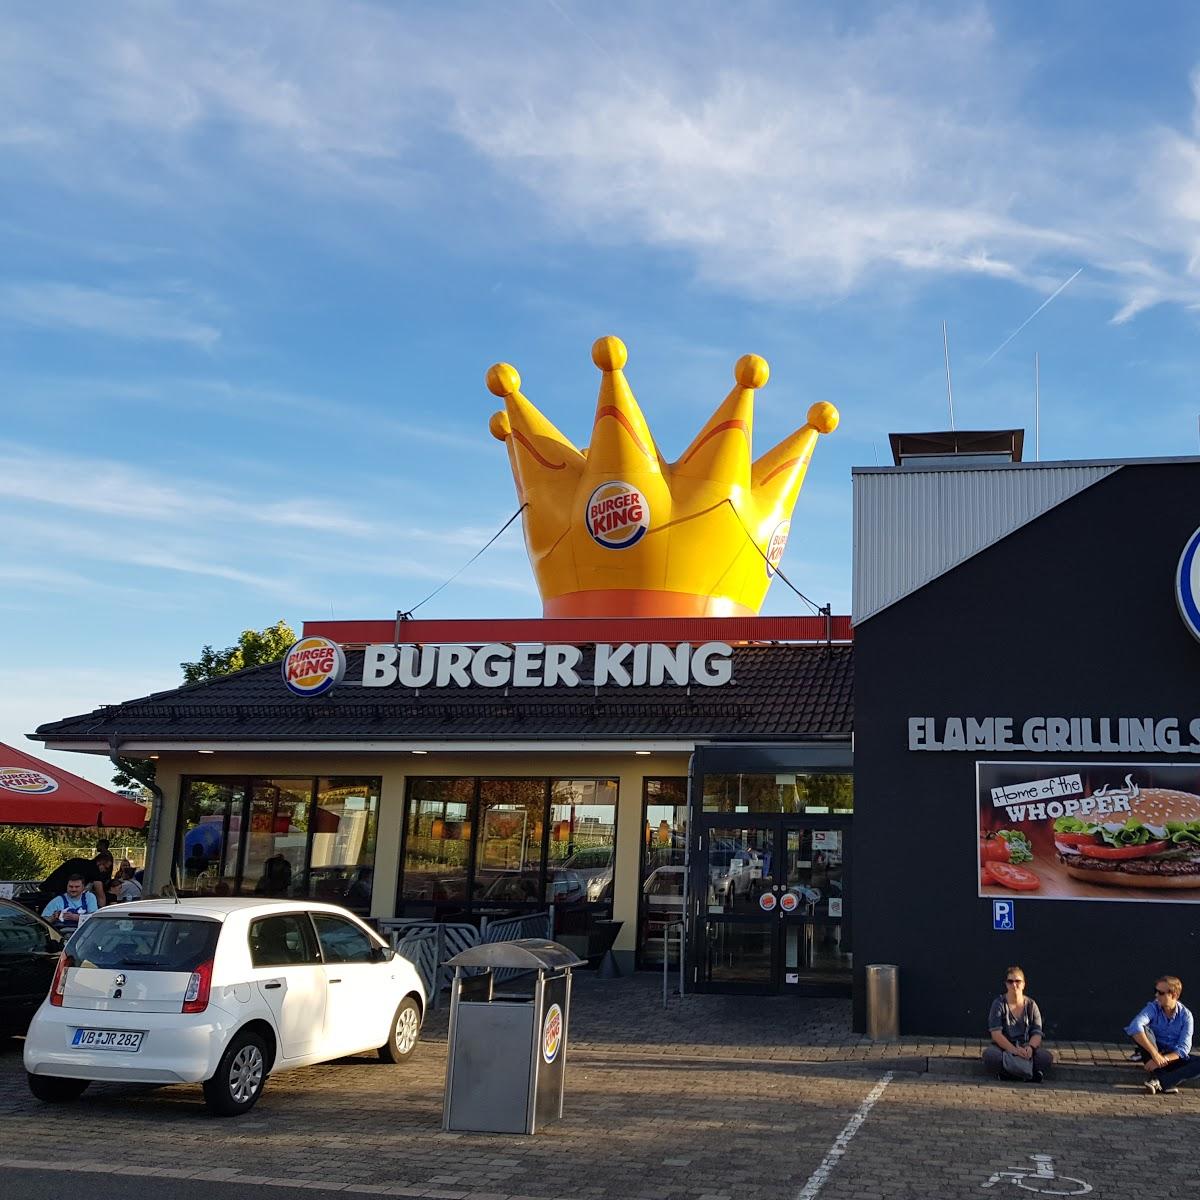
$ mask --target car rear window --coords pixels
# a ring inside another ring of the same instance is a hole
[[[202,963],[212,958],[221,926],[218,921],[157,916],[109,917],[94,916],[87,921],[72,940],[68,950],[75,966],[89,968],[175,972],[191,972]]]

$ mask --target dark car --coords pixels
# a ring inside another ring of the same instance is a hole
[[[47,995],[64,941],[63,936],[35,913],[13,901],[0,900],[0,1037],[24,1033],[33,1014]]]

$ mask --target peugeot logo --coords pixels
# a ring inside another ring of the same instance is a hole
[[[126,975],[123,973],[118,973],[115,977],[114,982],[114,986],[119,987],[123,987],[126,983]]]

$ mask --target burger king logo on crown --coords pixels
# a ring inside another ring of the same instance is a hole
[[[623,549],[633,546],[645,535],[650,525],[649,503],[638,489],[624,482],[615,481],[602,484],[593,491],[587,502],[585,518],[587,530],[597,544],[610,549]]]
[[[779,523],[772,532],[768,544],[765,567],[769,578],[774,576],[782,559],[785,550],[790,529],[790,520],[784,520]]]
[[[302,638],[289,649],[282,662],[282,673],[285,684],[293,694],[306,697],[319,696],[329,691],[343,678],[346,668],[346,662],[343,650],[337,643],[323,637]]]
[[[20,794],[29,795],[46,794],[57,790],[59,785],[55,779],[41,772],[21,767],[0,767],[0,789]]]

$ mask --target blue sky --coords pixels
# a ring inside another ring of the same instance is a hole
[[[1200,264],[1200,11],[1190,4],[1133,5],[635,4],[521,0],[482,4],[196,3],[11,6],[0,41],[0,569],[5,664],[0,739],[17,743],[40,722],[176,684],[179,661],[281,618],[382,617],[414,604],[470,556],[516,508],[504,451],[487,433],[486,367],[501,358],[518,365],[527,395],[580,444],[586,441],[598,381],[588,347],[603,332],[627,341],[629,378],[666,456],[675,457],[730,387],[732,362],[750,350],[771,361],[754,431],[760,450],[792,430],[817,398],[839,405],[842,428],[821,442],[797,509],[783,568],[808,595],[849,611],[851,467],[888,461],[887,432],[946,426],[941,320],[949,322],[958,427],[1032,426],[1033,352],[1041,352],[1043,459],[1197,453]],[[541,609],[516,526],[422,616],[534,615]],[[794,599],[776,582],[764,611],[795,611]],[[61,763],[105,781],[104,764],[62,755]],[[1077,271],[1072,283],[1001,350],[1003,341]]]

